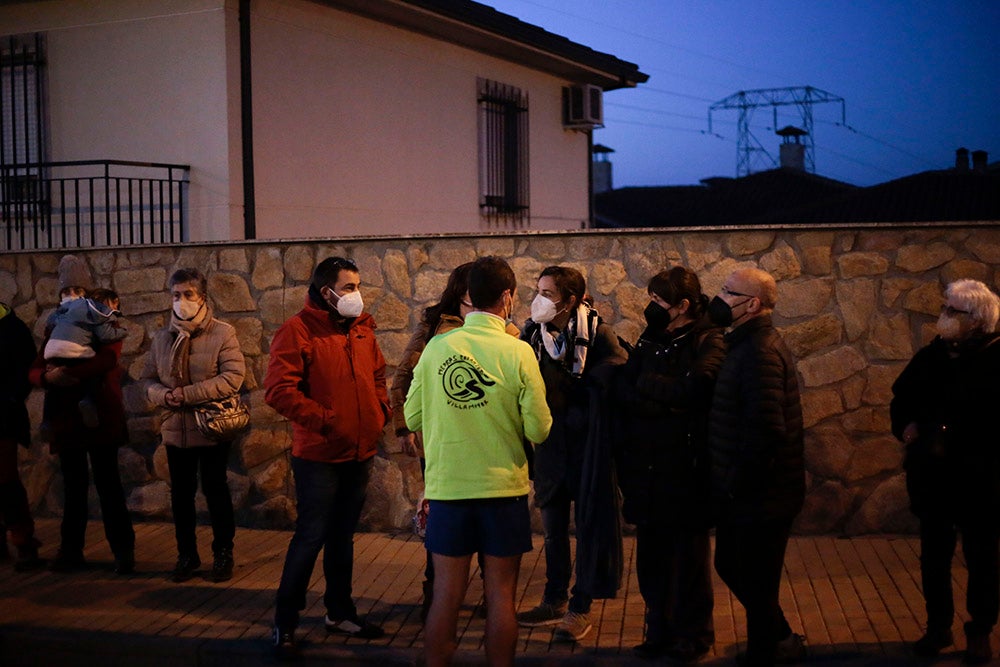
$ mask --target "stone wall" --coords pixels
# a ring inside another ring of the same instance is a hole
[[[294,516],[294,493],[289,463],[290,425],[264,404],[262,385],[269,342],[278,326],[302,306],[312,268],[329,255],[351,256],[360,266],[365,302],[378,323],[378,340],[390,365],[399,359],[421,309],[435,301],[452,267],[481,255],[496,254],[509,258],[519,280],[518,323],[526,318],[538,272],[549,264],[569,264],[584,272],[598,309],[623,338],[634,342],[641,330],[647,278],[668,265],[681,263],[700,273],[706,294],[715,294],[732,269],[758,265],[778,278],[779,298],[775,318],[798,361],[807,433],[808,496],[796,530],[806,533],[908,532],[916,526],[908,511],[901,465],[902,447],[889,433],[888,410],[891,384],[913,353],[931,338],[944,284],[961,277],[979,278],[994,287],[1000,283],[1000,231],[993,227],[912,226],[888,228],[552,233],[471,237],[445,236],[323,242],[260,242],[81,251],[100,285],[113,287],[121,294],[129,335],[124,344],[124,393],[132,442],[119,453],[130,508],[138,517],[169,518],[169,479],[163,447],[158,445],[157,418],[136,382],[153,332],[164,325],[169,306],[165,282],[175,268],[194,266],[206,271],[216,315],[236,326],[248,364],[247,387],[254,427],[236,443],[230,464],[230,481],[241,525],[265,527],[290,527]],[[422,488],[418,462],[402,454],[387,427],[363,519],[367,530],[407,527]],[[10,304],[41,340],[44,323],[57,301],[56,269],[61,252],[0,256],[0,300]],[[22,452],[21,472],[37,515],[61,513],[58,463],[39,442]],[[28,399],[34,425],[40,422],[42,397],[38,390]]]

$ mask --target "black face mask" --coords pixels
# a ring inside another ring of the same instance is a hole
[[[644,317],[649,327],[657,332],[665,330],[673,319],[669,311],[654,301],[651,301],[644,310]]]
[[[723,327],[729,327],[734,323],[732,306],[731,306],[719,296],[715,296],[710,303],[707,310],[709,318],[715,325]],[[738,306],[748,302],[753,297],[749,297],[735,305]],[[746,315],[746,312],[741,318]]]

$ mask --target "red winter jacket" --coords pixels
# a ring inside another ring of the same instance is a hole
[[[385,377],[386,363],[374,335],[375,323],[370,314],[365,313],[349,323],[334,321],[330,312],[316,305],[307,297],[305,307],[281,326],[271,342],[268,370],[264,381],[266,403],[293,423],[293,455],[306,460],[334,463],[367,460],[374,456],[385,424],[391,414]]]

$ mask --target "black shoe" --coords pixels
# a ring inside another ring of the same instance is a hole
[[[211,580],[216,583],[227,581],[233,578],[234,561],[232,553],[232,549],[222,549],[215,554],[211,574]]]
[[[378,639],[384,636],[384,630],[380,627],[369,623],[357,617],[338,621],[333,621],[327,615],[325,618],[325,627],[328,633],[335,634],[342,634],[361,639]]]
[[[660,641],[644,641],[643,643],[633,647],[632,651],[634,655],[640,658],[648,660],[654,660],[664,655],[665,646]]]
[[[272,647],[275,657],[280,660],[291,660],[298,656],[298,648],[293,629],[286,629],[274,626],[272,636]]]
[[[693,641],[686,639],[678,639],[672,643],[663,650],[663,654],[672,659],[680,662],[689,663],[697,662],[710,650],[710,646],[700,641]]]
[[[973,665],[983,665],[989,663],[993,657],[993,652],[991,647],[989,634],[971,636],[967,634],[967,647],[962,660],[962,664]]]
[[[127,575],[135,573],[135,562],[134,551],[130,550],[116,557],[114,565],[114,573],[120,575]]]
[[[17,547],[17,557],[14,564],[15,571],[20,572],[26,572],[41,569],[47,565],[47,561],[38,556],[38,548],[40,544],[37,539],[31,538],[28,544]]]
[[[948,630],[929,630],[919,639],[912,646],[914,654],[920,657],[933,657],[938,655],[941,651],[954,643],[952,632],[949,628]]]
[[[0,561],[9,560],[11,556],[7,541],[6,532],[6,526],[0,524]]]
[[[179,556],[174,569],[171,574],[171,580],[176,583],[181,583],[189,580],[201,565],[200,558],[196,555]]]
[[[65,573],[79,570],[86,566],[86,562],[81,552],[71,552],[59,549],[55,557],[49,564],[49,570],[53,572]]]

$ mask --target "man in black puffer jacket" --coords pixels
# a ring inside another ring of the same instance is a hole
[[[779,604],[779,589],[785,551],[793,520],[802,507],[805,489],[803,453],[803,424],[795,362],[771,320],[777,292],[774,278],[760,269],[740,269],[729,276],[708,309],[716,324],[732,327],[726,338],[730,350],[719,372],[709,420],[709,446],[712,460],[711,489],[717,524],[715,566],[718,573],[746,609],[748,642],[741,664],[757,666],[801,659],[805,654],[802,636],[792,633]]]

